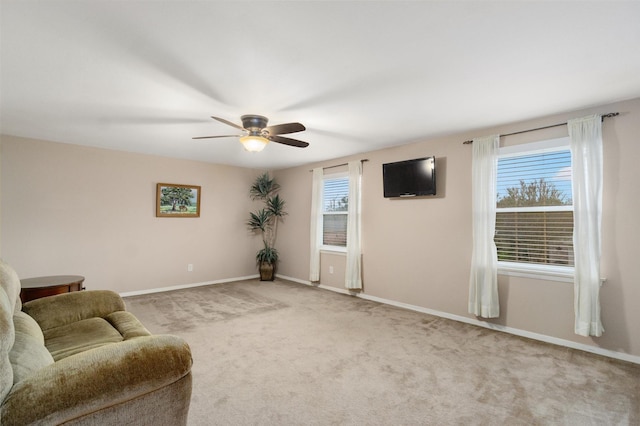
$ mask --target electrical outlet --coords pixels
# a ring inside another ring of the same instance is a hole
[[[187,271],[189,272],[193,272],[193,264],[188,264],[187,267]]]
[[[334,273],[334,268],[333,266],[329,266],[329,273],[332,274]]]

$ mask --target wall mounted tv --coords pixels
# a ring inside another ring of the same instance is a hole
[[[383,164],[383,176],[384,198],[424,196],[436,194],[436,182],[435,157],[421,158],[397,162]]]

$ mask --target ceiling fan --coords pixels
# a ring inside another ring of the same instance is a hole
[[[246,151],[257,152],[262,151],[269,141],[302,148],[307,147],[309,143],[295,139],[281,136],[279,135],[294,133],[306,130],[305,126],[300,123],[288,123],[271,126],[267,126],[268,118],[258,115],[245,115],[241,116],[242,126],[218,117],[212,116],[213,119],[226,124],[242,131],[244,133],[237,135],[203,136],[199,137],[193,137],[193,139],[221,138],[228,137],[239,137],[241,142]]]

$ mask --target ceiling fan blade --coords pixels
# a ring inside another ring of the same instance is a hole
[[[194,137],[191,139],[202,139],[215,138],[219,138],[236,137],[241,137],[245,135],[218,135],[216,136],[210,136]]]
[[[266,138],[268,139],[274,142],[275,142],[291,146],[303,148],[309,146],[309,143],[302,141],[286,137],[278,136],[277,135],[271,136],[271,135]]]
[[[266,127],[265,130],[269,132],[270,135],[288,134],[302,131],[306,130],[305,126],[300,123],[290,123],[282,124]]]
[[[211,116],[213,119],[223,123],[241,130],[246,130],[241,126],[239,125],[222,118]]]

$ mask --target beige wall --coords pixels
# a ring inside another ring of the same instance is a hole
[[[128,292],[242,277],[257,274],[254,254],[261,240],[248,232],[245,225],[247,212],[255,207],[248,197],[248,190],[256,174],[255,170],[19,138],[2,135],[2,213],[2,257],[11,264],[22,278],[45,275],[70,274],[85,275],[87,288]],[[155,218],[156,186],[157,182],[198,185],[202,187],[201,218]],[[189,263],[194,265],[194,272],[186,271]]]
[[[451,136],[275,172],[289,213],[279,228],[277,247],[281,255],[278,274],[304,281],[308,280],[311,168],[365,158],[363,182],[363,271],[365,294],[468,318],[467,295],[471,248],[470,177],[471,147],[461,141],[493,133],[505,133],[551,124],[595,112],[619,111],[621,116],[604,121],[605,173],[602,274],[608,279],[601,292],[603,322],[606,330],[602,338],[582,338],[573,333],[573,286],[569,283],[499,276],[502,317],[492,322],[518,329],[640,356],[640,310],[636,309],[640,294],[638,196],[640,145],[640,98],[636,100]],[[246,230],[246,214],[257,207],[247,197],[247,190],[256,174],[255,170],[3,136],[1,140],[1,200],[0,219],[2,257],[12,264],[22,277],[58,274],[85,274],[87,287],[127,292],[235,278],[256,274],[254,255],[261,241]],[[430,155],[437,156],[438,196],[431,198],[395,200],[382,198],[382,163]],[[202,216],[198,219],[155,218],[155,184],[159,182],[202,185]],[[343,288],[344,256],[324,253],[321,260],[321,284]],[[566,127],[503,138],[504,146],[566,135]],[[194,264],[194,272],[187,272],[187,263]]]
[[[640,209],[638,160],[640,156],[640,98],[631,101],[451,136],[443,137],[312,165],[277,171],[275,175],[283,188],[283,194],[293,215],[281,226],[278,245],[283,258],[279,274],[301,280],[308,280],[309,248],[309,221],[311,177],[310,167],[335,165],[354,159],[368,158],[363,168],[363,268],[364,292],[368,295],[460,316],[472,318],[467,312],[468,286],[471,249],[471,146],[461,144],[464,140],[496,133],[506,133],[553,124],[592,113],[620,112],[621,116],[604,121],[605,188],[604,192],[602,273],[608,280],[601,291],[603,323],[606,331],[601,338],[584,338],[573,334],[573,285],[569,283],[504,276],[498,277],[502,317],[492,322],[513,328],[629,354],[640,357],[640,309],[636,309],[640,296],[640,270],[638,266],[640,230],[637,218]],[[437,156],[437,196],[432,198],[408,199],[385,199],[382,195],[382,163],[431,155]],[[335,273],[344,271],[344,257],[324,253],[321,257],[321,285],[343,288],[344,280]],[[557,128],[502,138],[503,146],[564,136],[568,133],[565,125]],[[334,264],[334,275],[328,276],[328,264]]]

